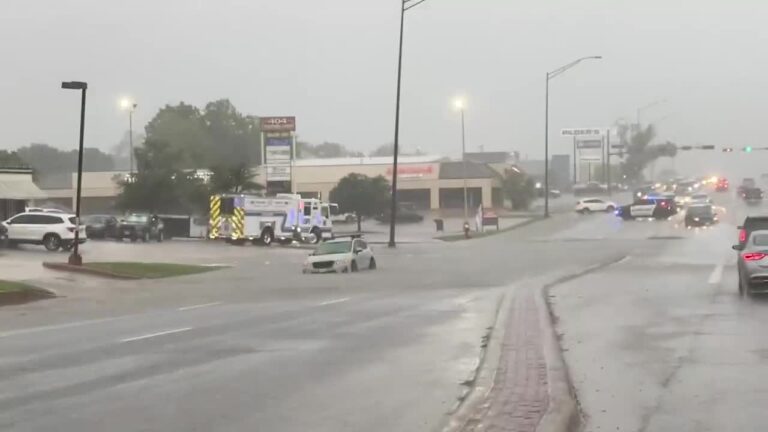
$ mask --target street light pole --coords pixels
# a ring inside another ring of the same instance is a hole
[[[401,0],[400,28],[399,39],[396,99],[395,130],[394,133],[393,158],[392,181],[390,211],[390,229],[388,247],[393,248],[396,246],[395,237],[395,231],[397,208],[397,190],[399,139],[400,108],[401,92],[402,60],[403,48],[404,22],[405,12],[421,4],[427,0]]]
[[[547,218],[550,216],[549,209],[549,146],[548,142],[549,120],[548,122],[549,114],[549,86],[550,74],[546,72],[545,87],[545,156],[544,160],[545,164],[544,170],[545,174],[544,179],[544,192],[545,196],[544,217]]]
[[[129,139],[130,161],[130,171],[131,181],[133,181],[134,169],[134,154],[133,137],[132,118],[134,111],[138,104],[133,103],[129,111]]]
[[[68,264],[78,266],[82,265],[82,258],[79,252],[80,213],[81,207],[82,175],[84,140],[84,129],[85,115],[87,82],[72,81],[70,82],[61,82],[62,89],[68,89],[81,90],[81,108],[80,119],[79,142],[77,179],[76,200],[76,228],[74,234],[74,242],[73,251],[68,260]]]
[[[464,108],[462,104],[461,111],[461,122],[462,144],[462,158],[463,180],[464,218],[464,222],[468,224],[468,201],[467,178],[467,168],[465,138],[465,123]]]
[[[578,59],[561,67],[556,69],[551,72],[546,73],[545,88],[545,162],[545,175],[544,184],[545,212],[544,216],[549,218],[549,150],[548,137],[549,123],[548,119],[549,115],[549,81],[585,60],[596,59],[602,59],[602,56],[586,56]],[[574,142],[574,164],[575,162],[575,140]]]
[[[120,101],[120,105],[122,109],[128,110],[129,116],[129,159],[130,163],[129,170],[131,180],[133,180],[134,168],[134,155],[133,138],[132,117],[138,103],[133,102],[129,98],[125,98]]]

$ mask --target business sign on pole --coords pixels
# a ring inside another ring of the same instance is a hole
[[[605,132],[606,128],[570,128],[566,129],[561,129],[561,136],[601,136]]]
[[[603,143],[601,139],[594,139],[590,140],[577,140],[576,145],[578,149],[601,149],[603,145]]]
[[[260,127],[262,132],[294,132],[296,129],[296,121],[294,116],[284,116],[280,117],[260,117]]]
[[[270,136],[268,133],[265,137],[265,153],[266,165],[277,165],[290,164],[292,157],[292,146],[293,140],[291,137],[275,136]]]
[[[267,186],[268,190],[273,190],[274,187],[277,192],[283,191],[290,192],[294,186],[287,186],[278,184],[273,186],[270,183],[275,182],[292,182],[292,162],[294,155],[296,120],[294,116],[283,116],[281,117],[260,117],[260,124],[262,139],[263,163],[265,167]]]
[[[290,165],[282,165],[284,166],[276,165],[267,165],[266,168],[266,173],[267,181],[291,181],[291,169]]]
[[[580,156],[579,160],[581,161],[588,162],[593,162],[600,161],[602,160],[601,156],[595,155],[592,155],[588,156]]]

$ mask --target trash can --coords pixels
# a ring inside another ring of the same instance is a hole
[[[436,226],[436,230],[437,232],[441,232],[444,231],[444,220],[439,218],[434,220]]]

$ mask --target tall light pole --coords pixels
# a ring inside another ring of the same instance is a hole
[[[390,229],[388,247],[392,248],[396,246],[395,237],[395,231],[397,208],[397,189],[399,141],[400,100],[401,92],[402,61],[405,12],[417,6],[427,0],[401,0],[401,6],[399,42],[397,77],[395,127],[393,151],[392,186],[390,209]]]
[[[78,266],[82,265],[82,258],[79,252],[80,213],[81,205],[82,175],[84,139],[84,129],[87,83],[78,81],[61,82],[61,89],[81,90],[81,109],[80,118],[79,141],[77,181],[76,198],[76,228],[74,234],[74,242],[73,251],[69,257],[68,264]]]
[[[125,98],[120,101],[120,105],[123,110],[128,110],[129,116],[129,138],[130,166],[129,170],[131,179],[133,182],[134,166],[134,154],[133,139],[132,118],[134,111],[138,105],[127,98]]]
[[[461,132],[462,154],[463,185],[463,195],[464,217],[464,222],[468,223],[468,202],[467,179],[467,167],[465,153],[466,155],[465,118],[465,103],[463,99],[456,99],[454,103],[455,108],[460,111],[461,119]]]
[[[667,102],[666,99],[660,99],[638,108],[637,107],[636,114],[636,122],[638,126],[638,128],[640,127],[641,117],[642,112],[648,109],[657,105],[662,104]]]
[[[549,119],[549,84],[550,80],[561,74],[585,60],[596,59],[602,59],[602,56],[586,56],[588,57],[583,57],[554,70],[546,73],[545,88],[545,158],[544,193],[545,203],[544,216],[549,218],[549,149],[548,145]]]

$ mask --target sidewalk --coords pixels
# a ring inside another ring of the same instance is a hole
[[[422,222],[414,223],[402,223],[396,225],[396,239],[398,243],[443,243],[437,237],[463,234],[463,218],[459,217],[443,218],[444,224],[444,230],[439,233],[436,229],[434,220],[426,218]],[[376,244],[386,243],[389,239],[389,224],[384,224],[371,220],[362,222],[362,229],[366,239],[371,243]],[[501,217],[499,221],[499,229],[504,230],[529,221],[529,217]],[[356,231],[356,224],[334,225],[334,230],[339,233]],[[496,231],[496,227],[485,227],[486,232]],[[474,229],[474,218],[469,222]]]

